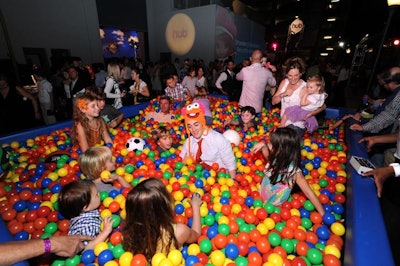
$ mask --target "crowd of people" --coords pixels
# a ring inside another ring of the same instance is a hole
[[[261,183],[260,194],[263,201],[278,206],[288,199],[294,186],[298,186],[320,214],[324,214],[325,210],[303,176],[300,163],[300,139],[305,131],[312,133],[319,127],[315,116],[326,108],[325,101],[332,91],[333,81],[325,79],[321,72],[306,67],[304,60],[299,57],[290,57],[279,67],[266,63],[261,50],[256,50],[236,68],[233,60],[229,59],[222,63],[220,68],[213,62],[206,67],[201,60],[186,60],[180,69],[178,60],[173,64],[143,64],[132,65],[127,61],[110,61],[105,72],[101,64],[91,76],[85,67],[73,63],[58,74],[62,76],[61,89],[63,97],[55,96],[56,87],[49,82],[41,70],[33,72],[39,89],[37,98],[19,86],[10,87],[5,76],[0,76],[0,86],[3,96],[1,100],[10,104],[24,101],[31,104],[36,119],[49,125],[58,119],[57,112],[64,112],[64,118],[72,118],[72,144],[78,146],[81,152],[79,163],[82,172],[88,179],[84,181],[75,181],[63,187],[59,195],[59,207],[62,214],[71,220],[70,235],[88,235],[83,246],[76,243],[67,250],[53,249],[49,241],[55,242],[59,241],[72,242],[74,238],[55,238],[43,240],[44,253],[52,252],[68,256],[85,249],[93,248],[97,243],[105,240],[112,231],[112,218],[104,218],[104,228],[100,229],[101,218],[98,211],[100,203],[99,192],[112,190],[115,183],[129,190],[126,206],[126,222],[122,231],[124,237],[123,244],[127,251],[144,254],[149,261],[156,252],[168,253],[172,249],[181,247],[185,243],[194,243],[201,234],[200,209],[202,202],[200,195],[194,194],[191,200],[193,211],[193,223],[189,226],[173,222],[173,211],[171,207],[171,198],[163,183],[158,178],[151,178],[141,182],[133,188],[125,179],[115,174],[104,174],[115,171],[115,165],[110,148],[114,144],[108,129],[117,127],[124,119],[119,109],[124,106],[147,101],[154,96],[158,96],[159,110],[149,112],[143,119],[156,121],[160,124],[152,133],[159,153],[175,148],[180,149],[180,156],[183,161],[190,160],[206,169],[225,169],[232,179],[236,177],[236,162],[231,143],[218,132],[212,129],[213,120],[209,97],[210,92],[223,94],[231,101],[237,101],[241,110],[238,120],[222,121],[224,126],[235,125],[246,131],[257,126],[257,119],[263,108],[273,105],[281,107],[281,124],[270,136],[270,142],[254,144],[253,153],[261,151],[267,162]],[[363,124],[353,124],[350,129],[380,134],[376,128],[390,128],[391,136],[383,137],[386,131],[381,131],[381,135],[367,136],[361,140],[370,148],[380,143],[399,143],[397,122],[400,113],[400,67],[393,67],[383,73],[384,87],[392,93],[382,102],[371,121],[361,121],[362,114],[347,116]],[[394,176],[400,176],[398,150],[392,151],[393,163],[364,174],[374,176],[379,197],[394,198],[395,208],[399,208],[396,193],[385,192],[386,183]],[[174,143],[168,126],[175,118],[173,110],[181,110],[184,124],[188,135],[183,143]],[[341,87],[346,79],[346,73],[339,72]],[[26,245],[37,246],[39,241],[27,241]],[[162,210],[162,219],[159,212],[153,214],[150,210]],[[19,260],[28,257],[12,255]],[[31,256],[38,256],[39,252],[30,252]],[[282,72],[283,78],[276,74],[278,70]],[[380,127],[373,127],[374,123],[379,123]],[[8,247],[16,244],[0,244]],[[399,183],[395,180],[391,185]],[[15,260],[7,259],[7,263]]]

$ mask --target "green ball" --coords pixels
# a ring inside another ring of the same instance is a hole
[[[312,227],[312,223],[310,219],[305,217],[301,219],[301,225],[306,229],[310,229]]]
[[[236,220],[235,220],[239,227],[244,224],[245,224],[245,220],[244,222],[243,218],[236,218]]]
[[[282,230],[286,225],[286,223],[284,222],[279,222],[275,225],[275,229],[279,231],[280,233]]]
[[[248,260],[247,258],[242,256],[238,256],[235,260],[235,264],[238,266],[247,266],[248,264]]]
[[[281,246],[285,249],[288,254],[292,253],[294,250],[294,245],[291,239],[284,238],[281,242]]]
[[[134,170],[134,166],[130,164],[128,164],[129,165],[126,165],[124,170],[126,171],[124,172],[131,174]]]
[[[112,248],[112,252],[114,257],[115,258],[119,259],[125,251],[122,245],[123,244],[118,244],[116,245],[115,245],[113,249]]]
[[[48,223],[45,227],[44,230],[45,233],[52,235],[57,231],[58,227],[57,223],[53,222]]]
[[[66,265],[66,261],[62,260],[54,260],[51,265],[54,266],[62,266]]]
[[[226,190],[221,193],[221,197],[230,198],[231,197],[231,193],[227,190]]]
[[[204,223],[209,226],[213,225],[215,221],[214,216],[212,215],[206,215],[208,216],[204,217]]]
[[[226,236],[230,234],[230,229],[228,225],[226,224],[220,224],[218,227],[218,233],[220,233]]]
[[[155,157],[155,152],[153,151],[149,151],[148,156],[151,160],[152,159]]]
[[[252,230],[250,230],[250,226],[247,224],[245,223],[239,226],[239,230],[240,232],[244,232],[248,233]]]
[[[312,204],[310,200],[306,200],[304,204],[304,208],[308,211],[310,211],[310,212],[315,210],[315,208],[313,204]]]
[[[323,188],[324,188],[328,185],[328,181],[325,179],[320,179],[318,182],[319,186]]]
[[[175,165],[175,169],[180,170],[183,168],[184,164],[181,162],[177,162]]]
[[[67,154],[63,154],[61,157],[61,159],[62,159],[66,161],[70,160],[69,159],[69,156]]]
[[[275,208],[275,206],[271,203],[266,203],[264,206],[264,208],[267,212],[268,214],[272,214],[274,212]]]
[[[218,221],[220,217],[225,216],[221,213],[217,213],[213,216],[215,217],[215,221]]]
[[[256,208],[260,207],[261,208],[263,204],[262,200],[258,199],[255,199],[253,203],[253,206]]]
[[[324,251],[326,246],[325,245],[321,243],[317,243],[316,245],[315,243],[315,248],[320,249],[318,250]]]
[[[272,232],[268,235],[268,239],[271,245],[275,247],[279,245],[280,245],[281,241],[281,239],[280,235],[274,232]]]
[[[106,198],[108,197],[108,192],[106,191],[101,191],[100,194],[100,200],[102,201]]]
[[[57,165],[58,170],[60,168],[61,168],[65,165],[67,161],[61,158],[61,159],[58,160],[56,165]]]
[[[171,177],[171,173],[167,171],[163,173],[163,178],[167,179],[168,181]]]
[[[66,259],[65,264],[67,266],[75,266],[80,263],[80,257],[79,255],[75,255],[74,257]]]
[[[113,214],[112,216],[113,224],[112,222],[112,227],[114,228],[118,227],[121,221],[121,219],[119,215],[117,215]]]
[[[210,253],[212,249],[212,242],[207,238],[206,238],[202,240],[201,241],[199,245],[201,252],[205,253],[206,254]]]
[[[201,172],[203,168],[204,167],[200,164],[198,164],[195,166],[195,170]]]

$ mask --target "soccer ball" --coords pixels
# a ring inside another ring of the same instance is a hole
[[[146,143],[145,142],[142,138],[132,137],[134,138],[131,138],[127,141],[125,146],[128,151],[132,151],[136,152],[138,150],[142,151],[144,148]]]
[[[230,129],[228,130],[226,130],[223,134],[223,136],[236,146],[240,143],[241,139],[241,138],[238,132],[234,130]]]

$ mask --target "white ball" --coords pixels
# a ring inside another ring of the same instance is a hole
[[[131,138],[127,141],[125,146],[128,151],[132,151],[143,150],[146,144],[145,141],[141,138],[140,138],[135,137]]]
[[[241,138],[238,132],[234,130],[230,129],[228,130],[226,130],[223,134],[224,137],[229,140],[229,141],[237,146],[240,143],[241,139]]]

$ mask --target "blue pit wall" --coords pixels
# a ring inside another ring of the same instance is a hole
[[[346,207],[346,231],[343,254],[342,253],[344,265],[354,266],[375,265],[383,265],[387,266],[394,265],[392,254],[388,240],[375,185],[372,179],[361,176],[349,164],[347,164]],[[21,141],[41,135],[45,134],[49,134],[53,131],[72,126],[72,121],[66,121],[46,126],[40,127],[6,136],[0,138],[0,145],[17,141]],[[357,142],[362,137],[362,133],[349,130],[347,123],[346,128],[346,141],[348,148],[348,158],[353,155],[365,158],[368,158],[367,152],[365,146]],[[137,116],[140,110],[144,110],[149,103],[143,103],[138,105],[123,107],[120,109],[124,114],[125,118]],[[326,118],[338,118],[342,117],[346,114],[347,110],[327,107],[326,112]],[[0,219],[0,242],[5,242],[13,240],[3,220]],[[23,266],[29,266],[28,262],[24,261],[14,265]]]

